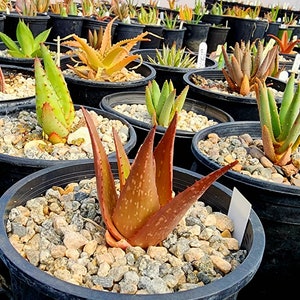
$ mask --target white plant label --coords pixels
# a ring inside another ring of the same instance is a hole
[[[206,42],[201,42],[199,45],[198,55],[197,62],[197,68],[205,68],[206,57],[207,53],[207,46]]]
[[[298,54],[300,53],[296,54],[296,56],[294,60],[293,67],[292,65],[292,69],[291,71],[296,73],[297,74],[299,73],[300,59],[300,54]]]
[[[239,243],[239,245],[241,245],[245,231],[249,218],[252,205],[251,204],[234,186],[228,213],[228,217],[233,221],[234,225],[233,237],[237,239]]]

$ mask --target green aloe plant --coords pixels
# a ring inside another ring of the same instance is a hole
[[[284,92],[280,108],[278,109],[272,90],[268,87],[264,81],[257,79],[255,87],[256,95],[259,111],[260,122],[261,126],[263,146],[265,154],[274,164],[282,166],[286,165],[291,159],[291,154],[296,150],[300,143],[300,82],[297,83],[296,92],[295,89],[295,74],[292,73],[287,82]]]
[[[178,96],[176,96],[176,90],[174,87],[172,80],[166,80],[161,89],[155,80],[151,80],[148,84],[145,89],[146,106],[149,113],[151,115],[153,124],[157,124],[166,127],[168,127],[176,112],[180,112],[183,106],[189,89],[188,85],[184,88]]]
[[[74,106],[61,70],[55,63],[47,47],[42,43],[41,48],[44,68],[39,58],[35,58],[34,65],[36,92],[36,111],[38,124],[42,127],[44,135],[51,143],[65,143],[75,116],[75,111]]]
[[[16,34],[17,42],[13,41],[9,36],[2,32],[0,32],[0,37],[1,39],[8,49],[8,53],[13,57],[18,58],[28,58],[41,57],[41,53],[40,44],[45,42],[47,39],[51,30],[50,28],[42,32],[35,37],[33,35],[29,27],[25,24],[24,20],[20,19],[17,25]]]
[[[103,220],[106,225],[105,239],[110,246],[124,248],[131,246],[138,246],[145,248],[159,244],[176,226],[193,203],[198,200],[211,184],[238,162],[236,161],[202,178],[182,192],[173,196],[172,182],[173,176],[173,154],[177,120],[176,113],[170,125],[154,150],[153,149],[156,127],[154,126],[149,132],[144,142],[141,146],[133,163],[131,164],[116,132],[114,130],[114,138],[116,149],[120,187],[119,194],[116,190],[116,185],[109,161],[90,115],[86,110],[82,108],[92,141],[98,198]]]

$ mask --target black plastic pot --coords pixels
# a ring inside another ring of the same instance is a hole
[[[158,36],[158,37],[151,35],[150,34],[145,37],[150,39],[150,41],[142,41],[140,44],[139,50],[140,49],[153,49],[160,48],[161,43],[162,39],[163,27],[162,25],[157,25],[145,24],[144,31],[144,32],[148,31],[146,32],[152,33]]]
[[[220,26],[211,26],[209,29],[207,37],[207,53],[210,53],[216,51],[218,45],[224,45],[227,39],[228,33],[230,29],[230,27]]]
[[[189,23],[185,23],[184,26],[186,29],[185,34],[184,32],[183,47],[186,47],[190,51],[198,53],[199,51],[199,46],[201,42],[206,42],[207,40],[208,33],[211,26],[211,24],[201,22],[197,24]]]
[[[156,64],[149,62],[149,57],[155,60],[157,51],[163,51],[159,49],[141,49],[131,52],[135,54],[141,54],[143,61],[155,69],[156,73],[155,79],[161,87],[165,81],[171,79],[178,92],[182,90],[187,84],[183,81],[183,75],[192,70],[215,69],[217,66],[217,62],[214,60],[207,57],[205,63],[205,68],[194,69],[188,68],[183,68],[177,67],[167,66]],[[195,57],[195,54],[191,54],[190,53],[191,57]]]
[[[45,14],[39,14],[36,16],[23,16],[17,13],[11,12],[13,13],[7,14],[6,13],[6,18],[4,24],[4,33],[8,35],[12,40],[16,40],[16,30],[19,20],[20,19],[25,20],[24,21],[29,27],[33,35],[33,36],[37,36],[40,33],[46,30],[48,26],[48,22],[50,18],[49,15]]]
[[[300,188],[298,187],[261,180],[230,170],[218,181],[230,188],[235,187],[251,202],[253,208],[262,221],[266,235],[266,247],[262,263],[260,268],[254,279],[249,286],[244,289],[241,294],[241,299],[279,299],[283,299],[294,294],[298,291],[298,275],[300,264],[300,246],[299,242],[300,236]],[[240,135],[246,133],[250,134],[254,138],[261,138],[260,122],[242,122],[222,123],[203,130],[195,134],[192,143],[192,149],[195,159],[195,163],[192,170],[206,174],[220,167],[215,161],[201,153],[198,149],[197,145],[199,140],[205,140],[209,133],[217,133],[220,137],[224,137],[232,135]]]
[[[76,76],[64,75],[66,81],[72,98],[73,102],[77,104],[87,105],[92,107],[99,108],[99,103],[103,97],[111,93],[117,92],[128,91],[135,91],[144,90],[149,81],[155,78],[156,74],[155,69],[147,64],[143,63],[137,67],[137,65],[140,63],[135,61],[130,63],[127,67],[129,69],[136,67],[135,72],[141,74],[143,78],[136,80],[129,81],[125,82],[105,82],[82,79]]]
[[[134,38],[140,34],[143,33],[145,26],[145,25],[137,23],[126,24],[126,23],[121,22],[117,22],[117,26],[115,30],[113,38],[113,42],[114,44],[120,41],[128,39]],[[135,44],[135,46],[131,49],[139,49],[141,42],[139,42]]]
[[[0,32],[4,32],[5,21],[6,17],[3,13],[0,13]]]
[[[62,39],[63,38],[71,34],[75,34],[81,37],[84,17],[72,15],[66,17],[56,14],[51,13],[50,18],[48,24],[48,28],[52,28],[50,33],[48,39],[49,42],[53,42],[59,35]]]
[[[265,43],[267,43],[270,39],[269,34],[273,34],[273,35],[277,36],[279,29],[279,27],[281,23],[277,22],[269,22],[268,25],[267,29],[264,36]]]
[[[71,161],[54,160],[32,159],[19,157],[15,157],[10,155],[0,153],[0,195],[6,191],[9,187],[22,178],[34,172],[47,167],[52,166],[56,166],[64,164]],[[136,134],[134,129],[131,124],[124,119],[114,114],[109,113],[102,110],[85,106],[87,109],[96,111],[97,114],[102,115],[110,119],[116,119],[127,125],[129,129],[129,141],[123,146],[127,154],[132,150],[136,143]],[[35,110],[35,105],[23,105],[12,107],[4,108],[0,108],[0,115],[3,116],[17,113],[21,110],[26,110],[30,111]],[[114,157],[115,153],[113,152],[109,154],[109,157]],[[75,160],[77,161],[90,161],[87,159]],[[79,109],[79,106],[75,106],[75,108]]]
[[[240,43],[243,39],[244,42],[250,41],[251,43],[257,39],[262,39],[264,36],[268,26],[268,22],[264,20],[249,19],[236,17],[226,16],[226,20],[230,29],[227,38],[227,42],[228,46],[234,46],[236,42]]]
[[[20,67],[19,66],[11,65],[3,65],[1,64],[0,66],[4,75],[10,74],[13,76],[14,74],[21,73],[25,76],[31,77],[34,78],[34,73],[33,69]],[[21,105],[30,104],[34,104],[35,102],[35,97],[34,95],[31,97],[18,98],[7,100],[1,100],[0,103],[0,109],[2,108],[13,107]]]
[[[206,23],[210,23],[212,25],[224,25],[226,24],[226,20],[225,16],[221,15],[205,14],[204,14],[200,20]]]
[[[161,41],[160,48],[163,48],[163,45],[170,47],[175,43],[177,49],[181,49],[183,46],[184,37],[186,29],[186,27],[184,27],[181,29],[177,28],[173,29],[170,29],[165,27],[163,28],[163,32],[162,34],[163,38]]]
[[[26,68],[33,68],[34,66],[34,58],[20,58],[12,57],[0,56],[0,63],[3,64],[19,66]],[[60,51],[61,55],[60,60],[61,66],[65,66],[63,65],[68,61],[70,56],[67,52],[72,50],[72,48],[67,46],[60,45]],[[57,52],[57,43],[45,42],[45,46],[49,47],[49,50]],[[0,50],[4,50],[7,49],[6,45],[2,42],[0,42]]]
[[[134,128],[137,134],[137,142],[135,148],[130,153],[131,157],[134,158],[136,153],[149,131],[152,125],[135,119],[118,112],[113,108],[117,105],[124,104],[145,104],[145,92],[124,92],[122,93],[116,93],[105,96],[100,103],[100,108],[113,114],[115,114],[127,120]],[[191,151],[191,142],[195,133],[189,131],[177,130],[176,134],[174,152],[174,165],[181,167],[190,168],[193,162],[193,157]],[[185,103],[183,108],[188,111],[192,111],[205,116],[209,119],[219,122],[232,122],[233,118],[228,114],[221,110],[202,102],[191,99],[186,99]],[[155,143],[157,144],[167,128],[158,125],[157,129]]]
[[[200,71],[196,70],[192,70],[184,75],[183,78],[184,82],[190,86],[189,93],[189,97],[196,99],[200,99],[204,102],[210,104],[219,108],[225,111],[231,115],[236,121],[242,120],[255,121],[259,120],[258,110],[257,105],[256,98],[239,96],[231,94],[227,94],[215,91],[215,90],[204,88],[198,85],[194,84],[191,78],[194,75],[200,75],[207,79],[220,80],[226,81],[221,70],[206,70]],[[272,83],[273,88],[279,91],[284,91],[286,83],[277,79],[269,76],[266,80],[267,84]],[[279,104],[281,99],[277,99]]]
[[[42,271],[23,258],[13,247],[7,237],[6,230],[8,215],[11,209],[19,205],[23,205],[29,200],[42,194],[53,185],[62,186],[95,176],[93,163],[86,163],[78,162],[78,163],[46,168],[28,176],[17,183],[6,192],[0,199],[0,257],[9,269],[11,280],[11,286],[14,300],[29,299],[49,300],[53,299],[67,299],[80,300],[84,299],[95,300],[108,300],[117,299],[128,300],[132,299],[143,300],[197,300],[235,299],[240,290],[246,286],[252,279],[259,267],[263,254],[265,242],[264,231],[259,219],[252,209],[241,247],[249,252],[243,263],[222,278],[200,287],[185,291],[173,293],[146,295],[119,294],[115,292],[105,292],[86,288],[63,281]],[[230,202],[231,191],[220,184],[214,183],[200,199],[215,210],[227,213]],[[198,179],[201,175],[179,168],[175,167],[173,179],[174,191],[178,192],[184,189]],[[116,163],[112,162],[113,173],[117,173]]]

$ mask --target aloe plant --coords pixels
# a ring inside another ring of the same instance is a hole
[[[184,68],[195,68],[196,66],[196,56],[193,56],[185,51],[185,48],[179,49],[177,49],[176,44],[174,44],[170,47],[167,45],[163,45],[163,49],[156,49],[156,56],[153,58],[149,56],[147,57],[149,62],[160,65],[173,67]]]
[[[268,76],[276,76],[279,71],[279,56],[278,47],[274,46],[270,49],[264,49],[262,41],[259,40],[254,52],[254,44],[249,42],[236,43],[231,55],[227,54],[226,48],[222,45],[222,52],[225,64],[225,66],[222,71],[230,89],[244,96],[248,95],[253,88],[256,78],[264,80]]]
[[[134,46],[134,45],[140,41],[149,41],[149,39],[144,37],[149,34],[147,31],[131,39],[124,40],[114,44],[111,43],[111,32],[113,23],[116,18],[113,18],[107,25],[103,34],[102,42],[100,48],[96,49],[87,43],[86,40],[76,35],[72,35],[75,41],[66,41],[64,44],[75,47],[80,50],[75,51],[80,61],[78,66],[67,65],[72,70],[81,78],[102,81],[120,81],[120,74],[124,81],[127,80],[126,75],[131,75],[123,69],[131,62],[141,57],[137,54],[131,54],[130,51]]]
[[[156,126],[152,128],[140,148],[135,159],[131,165],[116,132],[114,132],[114,139],[116,148],[120,186],[120,193],[116,191],[115,182],[109,161],[90,115],[83,107],[82,109],[90,133],[94,156],[94,161],[98,198],[103,220],[106,225],[106,241],[110,246],[124,248],[131,246],[139,246],[143,248],[156,245],[164,239],[172,231],[195,201],[197,201],[211,184],[238,162],[236,161],[202,178],[182,192],[173,197],[172,182],[174,141],[176,130],[177,118],[176,114],[161,140],[154,150],[153,149]]]
[[[176,96],[176,90],[173,85],[172,80],[165,81],[161,89],[156,81],[152,79],[146,87],[145,92],[146,103],[147,109],[152,118],[153,125],[157,124],[166,127],[168,127],[176,112],[180,112],[183,106],[189,89],[188,85],[184,88],[178,96]]]
[[[268,34],[268,36],[276,41],[279,46],[279,52],[282,54],[288,54],[295,53],[294,48],[300,43],[300,39],[290,40],[289,39],[287,30],[284,30],[282,35],[281,39],[278,37],[272,34]]]
[[[292,73],[287,82],[284,92],[280,108],[278,109],[272,90],[268,87],[264,81],[257,79],[256,81],[255,88],[260,120],[262,135],[263,146],[265,154],[274,164],[282,166],[286,165],[291,159],[291,154],[296,150],[300,143],[300,82],[297,83],[296,91],[294,91],[295,85],[295,73]]]
[[[8,49],[8,53],[13,57],[20,58],[28,58],[41,57],[40,44],[46,41],[49,35],[51,30],[50,28],[42,32],[35,37],[33,35],[29,27],[25,24],[24,20],[20,19],[17,25],[16,32],[17,43],[10,38],[9,36],[2,32],[0,32],[0,37],[1,39]]]
[[[55,63],[49,51],[43,43],[41,49],[44,66],[44,68],[39,58],[35,58],[34,65],[36,92],[36,111],[38,124],[42,127],[44,135],[51,143],[65,143],[75,116],[75,111],[73,103],[68,90],[67,85],[60,69]]]

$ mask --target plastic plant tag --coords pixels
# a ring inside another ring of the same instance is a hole
[[[283,81],[286,82],[288,80],[289,76],[289,75],[288,71],[282,71],[281,73],[280,71],[279,78],[278,79]]]
[[[235,227],[233,233],[233,237],[237,239],[239,243],[239,245],[241,245],[245,231],[249,218],[252,205],[251,204],[234,186],[228,213],[228,217],[230,217],[231,218],[233,222]]]
[[[197,68],[205,68],[206,57],[207,51],[207,43],[205,42],[201,42],[199,45],[198,55],[197,62]]]
[[[299,73],[300,59],[300,54],[298,53],[295,58],[294,61],[291,71],[296,73],[297,74]]]

